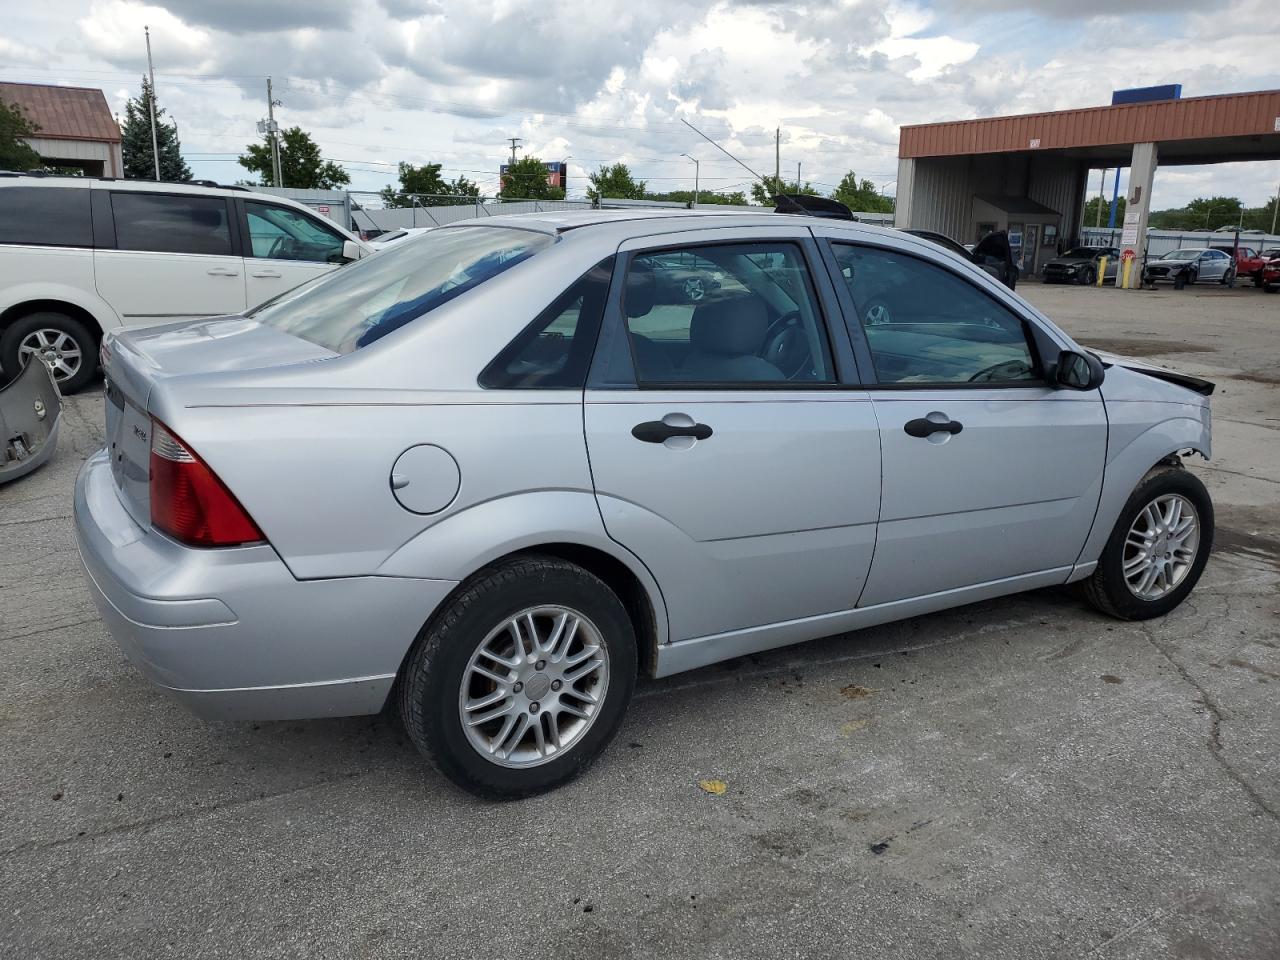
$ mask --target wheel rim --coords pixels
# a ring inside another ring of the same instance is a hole
[[[693,301],[699,301],[703,299],[705,295],[705,290],[701,279],[695,278],[691,278],[685,282],[685,291],[688,298]]]
[[[873,325],[886,324],[891,322],[891,314],[889,308],[884,303],[875,303],[866,309],[866,323]]]
[[[20,342],[18,350],[19,365],[24,367],[29,360],[34,358],[42,360],[50,369],[58,382],[63,382],[72,378],[78,373],[83,362],[83,356],[80,346],[70,334],[55,328],[41,328],[31,332]]]
[[[1200,537],[1200,524],[1197,510],[1190,500],[1178,494],[1165,494],[1148,503],[1135,519],[1125,539],[1123,555],[1123,574],[1130,592],[1139,599],[1150,601],[1161,599],[1179,586],[1186,578],[1196,558]]]
[[[609,686],[609,654],[599,630],[586,616],[570,608],[554,604],[523,609],[490,632],[474,651],[464,671],[459,696],[459,716],[469,744],[487,760],[503,767],[531,767],[547,763],[575,747],[598,718]]]

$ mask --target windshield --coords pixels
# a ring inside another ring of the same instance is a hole
[[[1172,251],[1164,255],[1161,259],[1170,260],[1192,260],[1197,258],[1203,251],[1198,249],[1184,249]]]
[[[553,236],[526,230],[481,226],[436,230],[335,271],[260,306],[249,314],[256,320],[339,353],[349,353],[371,343],[523,261],[554,242]]]
[[[1079,247],[1068,251],[1061,256],[1065,259],[1080,259],[1091,258],[1106,251],[1104,251],[1097,248]]]

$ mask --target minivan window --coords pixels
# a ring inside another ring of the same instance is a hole
[[[313,281],[263,305],[248,314],[259,321],[339,353],[349,353],[371,343],[518,264],[556,241],[553,236],[528,230],[483,226],[436,229],[413,243],[399,244]]]
[[[222,198],[187,195],[171,195],[137,192],[112,192],[112,206],[118,249],[125,250],[231,256],[232,246],[226,200]]]
[[[0,189],[0,243],[50,246],[91,247],[93,243],[89,188],[18,186]]]

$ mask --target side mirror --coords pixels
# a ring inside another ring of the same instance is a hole
[[[1105,370],[1101,361],[1095,356],[1089,353],[1066,350],[1059,353],[1053,372],[1052,381],[1055,387],[1086,391],[1096,389],[1104,382]]]
[[[343,242],[342,251],[342,255],[345,261],[349,262],[360,259],[363,255],[363,250],[359,244],[352,240],[347,240]]]

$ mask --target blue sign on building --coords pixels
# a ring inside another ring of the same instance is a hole
[[[1180,99],[1182,88],[1181,84],[1168,84],[1162,85],[1113,91],[1112,100],[1112,105],[1116,105]]]

